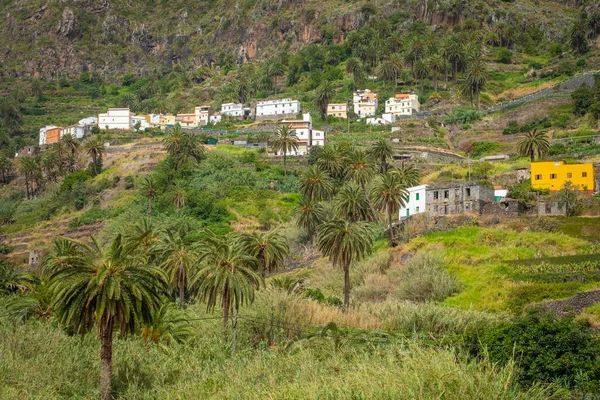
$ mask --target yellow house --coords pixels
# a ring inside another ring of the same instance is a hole
[[[549,189],[553,191],[557,191],[561,189],[565,183],[569,181],[580,190],[584,191],[593,192],[595,183],[594,165],[590,164],[567,164],[563,161],[552,161],[548,162],[533,162],[531,165],[531,179],[532,187],[536,189]]]

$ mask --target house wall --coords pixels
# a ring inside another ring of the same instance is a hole
[[[329,104],[327,108],[327,116],[332,116],[346,119],[347,117],[347,105],[345,104]]]
[[[243,104],[241,103],[226,103],[221,105],[221,114],[226,115],[232,117],[243,117],[244,115]]]
[[[595,187],[595,181],[594,166],[591,164],[565,164],[562,160],[555,162],[535,162],[531,164],[531,179],[532,187],[538,189],[548,189],[554,191],[559,191],[568,180],[580,190],[584,191],[593,192]]]
[[[540,199],[538,202],[538,215],[566,215],[566,211],[564,207],[560,207],[557,201],[546,200]]]
[[[45,144],[49,144],[56,143],[60,140],[61,127],[55,127],[57,128],[48,129],[46,132],[46,137]]]
[[[458,185],[436,186],[427,188],[426,195],[426,208],[427,212],[433,215],[443,215],[463,213],[480,213],[485,203],[494,201],[494,189],[490,187],[473,184],[462,184]]]
[[[292,118],[300,112],[300,105],[299,101],[290,99],[283,99],[281,100],[277,100],[258,102],[256,106],[256,113],[255,115],[256,119],[273,119],[273,117],[280,118]]]
[[[394,97],[387,100],[385,106],[385,112],[395,114],[396,116],[409,115],[413,115],[413,110],[418,113],[420,106],[418,99],[415,95],[410,95],[409,97],[399,98]]]
[[[427,185],[422,185],[413,187],[407,189],[408,193],[408,198],[405,206],[400,208],[399,213],[399,218],[401,219],[415,214],[422,213],[426,211],[426,193]]]
[[[98,116],[98,127],[103,130],[106,129],[113,129],[130,130],[132,113],[127,109],[108,109],[108,113],[100,114]]]

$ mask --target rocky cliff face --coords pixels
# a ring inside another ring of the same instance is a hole
[[[0,73],[4,76],[28,76],[52,79],[63,77],[76,78],[83,72],[96,72],[106,77],[127,73],[144,74],[160,69],[170,70],[176,63],[189,70],[204,65],[211,66],[225,59],[232,59],[238,64],[270,56],[278,49],[289,47],[293,50],[310,43],[320,43],[330,39],[337,43],[343,41],[347,33],[365,24],[374,8],[365,6],[366,2],[335,0],[202,0],[191,2],[180,0],[148,0],[143,2],[135,0],[74,0],[69,2],[42,0],[17,0],[0,3],[0,15],[4,16],[4,24],[0,26]],[[382,19],[400,12],[406,20],[420,19],[431,25],[450,27],[470,17],[489,24],[507,17],[506,3],[500,2],[496,5],[474,0],[414,0],[392,1],[379,0],[376,13]],[[544,27],[549,31],[558,31],[563,27],[558,23],[548,22]]]

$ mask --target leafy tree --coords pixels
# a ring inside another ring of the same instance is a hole
[[[223,329],[226,334],[230,311],[237,311],[241,305],[250,304],[254,301],[255,290],[261,285],[262,279],[255,271],[257,260],[244,251],[238,237],[233,234],[229,234],[223,237],[218,237],[210,233],[202,242],[200,252],[202,264],[194,280],[199,282],[199,298],[207,304],[207,310],[212,311],[219,303],[223,313]]]
[[[279,231],[274,230],[264,233],[254,232],[251,234],[245,234],[240,237],[241,245],[244,251],[258,260],[258,269],[262,277],[265,278],[266,274],[285,267],[285,260],[289,255],[289,248],[285,237],[281,235]]]
[[[588,85],[584,84],[570,94],[573,101],[573,114],[580,116],[585,115],[589,110],[594,100],[594,93],[592,89]]]
[[[518,150],[521,155],[525,155],[530,157],[531,162],[535,161],[535,158],[541,158],[549,151],[550,145],[547,135],[543,132],[535,130],[526,132],[518,144]]]
[[[83,147],[84,150],[92,159],[93,168],[96,175],[100,173],[102,161],[102,156],[104,152],[104,145],[100,139],[96,137],[91,137],[84,142]]]
[[[334,97],[336,92],[333,84],[329,81],[325,81],[316,89],[315,93],[317,106],[318,106],[321,113],[323,119],[325,118],[329,101]]]
[[[288,125],[281,125],[278,129],[272,142],[272,149],[277,153],[282,153],[283,157],[284,165],[284,175],[287,175],[286,163],[287,157],[287,152],[297,151],[299,146],[298,142],[298,138],[295,130],[291,129]]]
[[[195,266],[199,258],[199,254],[193,244],[186,242],[180,233],[177,233],[172,230],[167,229],[157,242],[151,249],[156,256],[160,267],[164,270],[168,277],[173,290],[178,290],[179,300],[179,308],[183,310],[185,303],[185,290],[189,288],[190,277]]]
[[[297,225],[302,228],[307,232],[309,241],[312,242],[314,234],[318,226],[324,221],[325,213],[323,205],[311,199],[304,198],[298,208],[297,213]]]
[[[502,47],[498,52],[498,56],[497,61],[504,64],[510,64],[512,61],[512,52],[507,48]]]
[[[398,215],[400,208],[404,206],[408,200],[408,193],[398,173],[391,171],[386,173],[376,182],[371,190],[371,198],[374,206],[387,217],[388,221],[390,244],[393,244],[394,235],[393,230],[394,215]]]
[[[372,229],[368,223],[362,222],[350,222],[340,219],[336,219],[321,225],[318,229],[318,246],[324,256],[328,256],[332,262],[334,266],[341,268],[344,273],[344,311],[347,312],[349,307],[350,287],[350,267],[353,262],[359,261],[371,253],[373,249],[373,234]]]
[[[119,234],[108,249],[101,249],[94,240],[92,247],[68,238],[66,246],[59,246],[58,249],[65,249],[67,253],[56,252],[50,255],[45,269],[49,275],[49,285],[53,298],[53,309],[59,321],[77,333],[84,335],[97,327],[101,343],[100,355],[101,365],[101,387],[100,391],[102,400],[112,400],[111,387],[112,353],[113,332],[118,329],[122,335],[134,332],[141,322],[151,322],[152,314],[161,308],[163,294],[166,292],[166,278],[161,269],[147,265],[140,265],[136,259],[127,254],[124,250],[121,236]],[[62,262],[54,262],[55,258]]]
[[[381,137],[375,144],[373,144],[369,151],[369,155],[380,162],[381,167],[380,172],[385,173],[388,167],[388,160],[393,158],[394,154],[394,151],[389,141]]]
[[[148,199],[148,215],[152,217],[152,209],[153,201],[155,197],[158,190],[158,185],[156,179],[152,175],[148,175],[143,178],[140,185],[141,189],[144,193],[144,194]]]
[[[582,208],[582,201],[579,199],[577,187],[573,185],[570,181],[567,181],[559,191],[555,195],[558,202],[559,207],[564,207],[566,216],[570,217],[580,215]]]
[[[301,173],[299,181],[300,181],[300,193],[307,198],[316,201],[327,200],[333,195],[334,189],[333,181],[327,172],[323,171],[316,166],[310,166]]]

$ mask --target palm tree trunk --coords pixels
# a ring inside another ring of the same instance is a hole
[[[104,321],[108,317],[104,317],[101,323],[101,330],[100,334],[101,338],[101,348],[100,352],[101,366],[101,372],[100,370],[101,380],[100,384],[101,392],[101,400],[112,400],[111,387],[112,357],[112,340],[113,336],[112,321]]]
[[[438,68],[434,69],[434,73],[433,77],[434,81],[434,91],[438,92],[437,91],[437,86],[438,88],[437,81],[437,69]]]
[[[384,175],[387,171],[387,165],[386,161],[385,156],[382,156],[381,165],[381,170]]]
[[[393,240],[394,236],[393,231],[393,225],[392,220],[393,216],[392,215],[391,209],[390,207],[386,207],[388,208],[388,216],[389,230],[390,246],[393,246]]]
[[[480,108],[480,91],[478,87],[477,88],[476,96],[477,106],[477,110],[481,109]]]
[[[25,175],[26,183],[26,191],[28,201],[30,199],[29,182],[28,177],[27,179],[27,174]]]
[[[287,149],[284,149],[283,152],[283,160],[284,172],[284,176],[287,176],[286,163],[287,153]]]
[[[179,308],[182,309],[184,308],[185,300],[185,287],[183,284],[182,280],[180,278],[179,285]]]
[[[452,79],[455,85],[457,82],[457,69],[458,67],[456,61],[453,64],[452,75]]]
[[[151,216],[152,216],[152,208],[153,196],[149,196],[148,209],[148,215]]]
[[[97,167],[97,157],[95,153],[92,153],[92,160],[94,169],[94,173],[97,175],[98,174]]]
[[[344,268],[344,303],[343,307],[344,313],[347,313],[349,308],[349,304],[350,284],[349,265],[345,265]]]
[[[229,316],[230,306],[229,294],[229,290],[226,288],[223,294],[222,300],[223,318],[223,332],[225,340],[227,340],[227,332]]]
[[[232,323],[232,329],[233,333],[232,342],[232,358],[235,358],[236,353],[237,341],[237,328],[238,316],[238,312],[237,307],[234,311],[234,315]]]
[[[361,184],[362,189],[366,199],[369,204],[369,205],[373,220],[375,220],[377,219],[377,215],[375,210],[373,206],[371,201],[369,201],[369,197],[364,183],[363,181]]]

